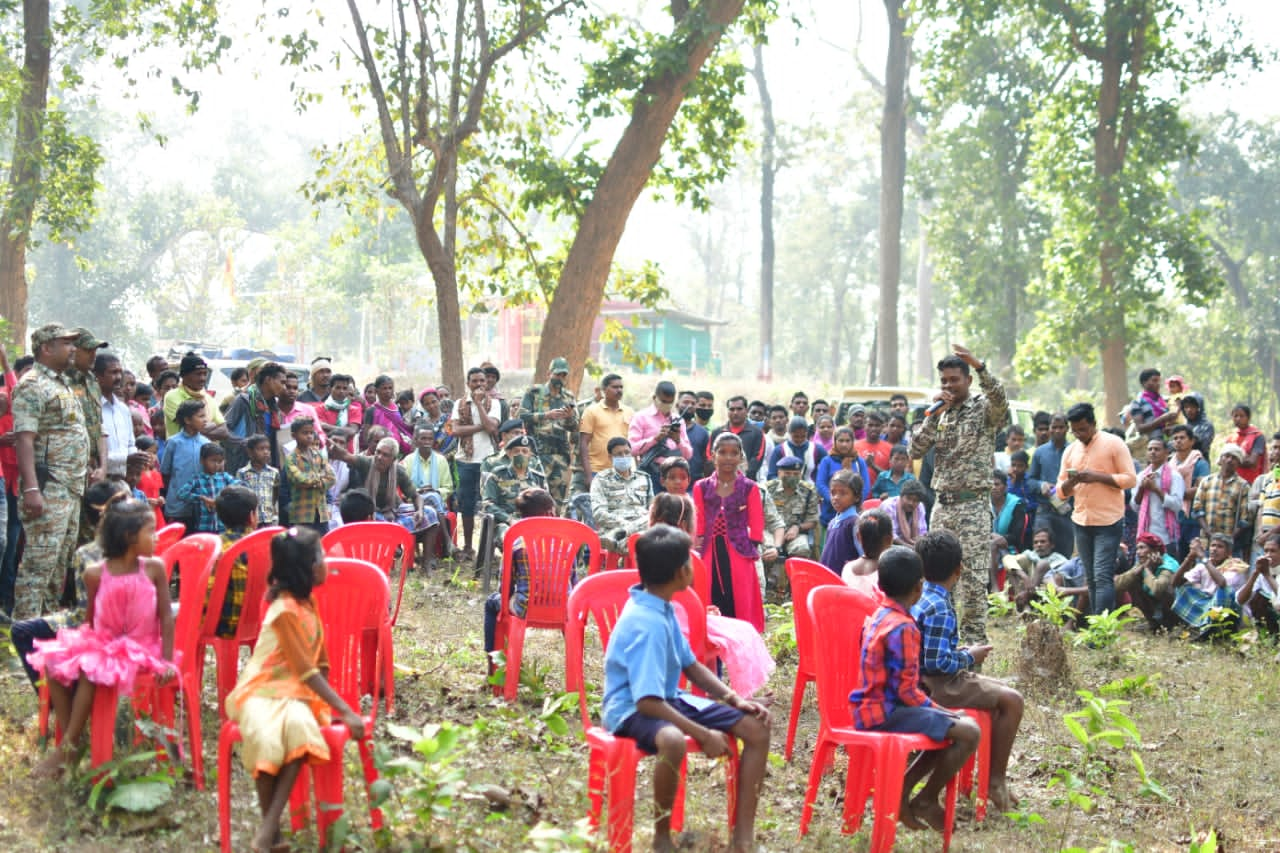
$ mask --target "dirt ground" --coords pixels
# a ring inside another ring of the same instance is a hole
[[[1111,650],[1069,649],[1076,686],[1093,691],[1125,677],[1148,676],[1112,690],[1125,698],[1142,739],[1135,749],[1169,800],[1142,793],[1128,750],[1103,749],[1101,761],[1087,764],[1061,718],[1081,705],[1075,697],[1031,695],[1010,768],[1011,788],[1022,800],[1022,821],[995,814],[975,824],[971,805],[962,802],[952,844],[953,851],[1039,851],[1106,846],[1113,839],[1143,851],[1188,850],[1193,840],[1212,828],[1223,851],[1280,851],[1279,765],[1272,759],[1280,742],[1280,671],[1275,646],[1266,641],[1243,648],[1205,645],[1129,630]],[[442,570],[427,579],[411,576],[395,638],[398,673],[395,715],[378,718],[382,759],[406,762],[413,755],[387,724],[416,727],[451,722],[462,734],[451,761],[391,780],[394,792],[386,803],[387,829],[371,832],[355,748],[346,751],[347,850],[469,850],[584,849],[572,836],[586,809],[587,752],[574,705],[560,714],[553,708],[563,688],[563,644],[557,633],[535,631],[527,644],[520,703],[511,709],[494,699],[484,682],[485,662],[481,649],[482,595],[466,575]],[[27,775],[38,754],[35,694],[15,664],[0,690],[0,848],[12,851],[201,851],[217,849],[216,722],[209,680],[203,712],[208,791],[198,792],[183,780],[167,806],[142,816],[90,811],[87,782],[32,782]],[[758,842],[769,851],[867,850],[868,835],[840,836],[844,757],[822,782],[812,831],[802,840],[796,836],[817,725],[812,687],[803,711],[793,763],[781,760],[796,662],[793,652],[781,654],[772,680],[773,750],[758,819]],[[687,828],[699,831],[691,849],[722,850],[725,842],[723,771],[715,762],[695,757],[690,763]],[[999,677],[1014,674],[1024,628],[1011,616],[993,622],[994,651],[985,672]],[[1060,766],[1086,776],[1098,788],[1090,815],[1063,805],[1048,783]],[[257,812],[248,777],[236,759],[233,789],[234,850],[246,849]],[[649,776],[642,768],[637,799],[637,850],[648,844]],[[937,835],[900,829],[897,848],[906,851],[938,850]],[[588,679],[598,705],[599,651],[588,638]],[[296,840],[296,849],[316,849],[316,838],[308,828]],[[783,623],[775,614],[770,633]]]

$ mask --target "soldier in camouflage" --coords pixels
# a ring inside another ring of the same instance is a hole
[[[486,481],[483,492],[484,510],[495,519],[495,541],[500,544],[508,528],[517,518],[516,499],[526,488],[546,489],[546,481],[542,474],[531,469],[533,461],[533,441],[527,435],[519,435],[510,439],[504,446],[504,452],[507,459],[506,463],[496,467]]]
[[[807,559],[813,559],[813,533],[817,526],[819,518],[819,497],[813,484],[803,478],[803,461],[798,457],[786,456],[777,463],[779,478],[766,483],[766,497],[773,502],[783,521],[782,542],[778,549],[782,558],[799,557]]]
[[[629,441],[624,437],[616,436],[609,440],[607,447],[612,466],[594,475],[592,481],[590,495],[593,518],[600,535],[602,547],[613,553],[626,555],[628,537],[649,527],[649,509],[652,497],[650,479],[635,470],[635,462]]]
[[[521,406],[522,416],[528,432],[535,439],[538,457],[547,480],[548,490],[556,501],[558,511],[563,512],[568,495],[571,477],[571,447],[577,435],[578,417],[574,396],[565,384],[569,371],[569,364],[565,358],[555,358],[550,365],[548,383],[530,387],[524,396]]]
[[[105,478],[106,437],[103,431],[102,394],[92,370],[98,350],[110,346],[83,328],[75,328],[71,330],[76,336],[73,366],[66,374],[68,382],[76,396],[84,414],[84,422],[88,441],[89,463],[89,481],[93,482]]]
[[[81,497],[85,489],[88,458],[88,444],[84,412],[66,376],[73,362],[78,334],[58,324],[49,324],[32,331],[31,342],[36,363],[13,390],[12,405],[21,494],[20,511],[25,526],[26,546],[17,579],[13,617],[17,620],[38,617],[58,606],[76,544],[79,523]]]
[[[942,389],[910,442],[911,457],[921,459],[931,449],[935,449],[935,465],[932,486],[937,495],[930,519],[930,529],[949,529],[960,539],[964,554],[958,601],[960,614],[959,633],[964,645],[986,644],[986,617],[991,534],[993,526],[989,495],[996,432],[1009,422],[1009,408],[1003,386],[986,369],[986,365],[965,348],[955,344],[954,354],[938,362]],[[971,369],[976,370],[982,394],[970,395]]]

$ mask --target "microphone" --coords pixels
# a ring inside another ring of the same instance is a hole
[[[946,404],[944,400],[937,400],[925,410],[925,416],[930,416],[941,410]]]

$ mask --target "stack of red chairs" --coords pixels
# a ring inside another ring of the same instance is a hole
[[[373,661],[369,662],[363,652],[364,636],[383,621],[390,601],[386,578],[378,567],[361,560],[334,558],[325,560],[329,571],[326,583],[313,589],[313,599],[325,627],[325,640],[330,666],[328,680],[334,691],[359,714],[364,688],[381,670],[382,646],[379,641]],[[291,796],[295,832],[305,820],[305,806],[310,779],[313,775],[320,849],[326,849],[328,829],[342,816],[344,798],[343,753],[351,732],[337,720],[322,729],[331,757],[328,763],[311,768],[304,765]],[[218,783],[221,848],[224,853],[231,851],[231,761],[233,744],[241,739],[238,724],[229,720],[222,724],[218,747]],[[362,714],[366,736],[357,742],[365,776],[366,794],[378,777],[373,758],[373,734],[378,703],[372,701],[370,714]],[[382,828],[382,812],[373,806],[370,795],[370,820],[373,830]],[[373,667],[371,672],[362,671],[368,664]]]

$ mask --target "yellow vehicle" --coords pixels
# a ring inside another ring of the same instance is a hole
[[[840,400],[836,410],[836,424],[848,423],[848,411],[855,405],[862,405],[868,413],[875,410],[886,416],[890,410],[890,399],[894,396],[900,394],[906,397],[908,404],[908,422],[913,423],[924,416],[924,411],[933,401],[939,389],[914,386],[880,386],[870,385],[847,387],[842,390]],[[1036,408],[1030,403],[1011,400],[1009,404],[1013,422],[1020,424],[1030,434],[1033,430],[1033,418]]]

